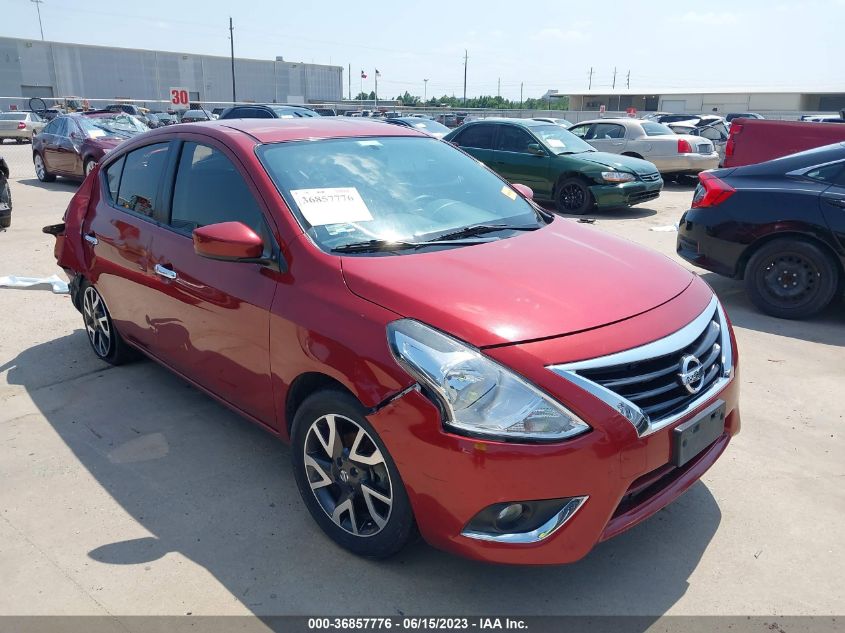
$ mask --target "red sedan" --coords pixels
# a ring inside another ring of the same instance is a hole
[[[662,256],[589,227],[553,216],[530,202],[530,189],[507,183],[455,147],[408,128],[373,122],[317,118],[292,121],[237,120],[164,127],[125,143],[93,170],[70,204],[62,224],[44,229],[57,236],[56,257],[71,279],[73,304],[81,311],[94,353],[116,365],[142,352],[292,445],[293,467],[302,498],[317,523],[337,543],[361,555],[381,557],[396,553],[418,530],[430,544],[471,558],[510,563],[546,564],[578,561],[596,544],[644,520],[683,493],[718,459],[739,427],[736,345],[724,310],[705,282]]]

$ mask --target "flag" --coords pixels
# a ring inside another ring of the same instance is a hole
[[[377,69],[375,69],[375,75],[376,77],[380,77],[381,75],[380,71]]]
[[[367,75],[364,70],[361,70],[361,74],[360,75],[362,79],[366,79],[367,77]]]

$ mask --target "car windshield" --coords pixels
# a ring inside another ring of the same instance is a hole
[[[392,253],[413,253],[420,244],[477,227],[505,227],[476,239],[484,240],[508,237],[517,233],[501,234],[508,227],[536,229],[546,223],[536,209],[500,179],[471,158],[448,144],[426,137],[372,137],[269,144],[261,145],[257,152],[260,160],[303,228],[320,247],[329,251],[382,241],[395,244]]]
[[[271,107],[271,108],[279,118],[308,117],[315,117],[319,115],[312,111],[304,108],[299,108]]]
[[[0,113],[0,120],[14,120],[21,121],[26,119],[26,113]]]
[[[126,114],[109,117],[81,117],[77,120],[84,133],[90,138],[114,137],[123,139],[130,138],[149,129],[146,125],[133,116]]]
[[[533,134],[543,141],[549,150],[556,154],[572,154],[597,151],[592,146],[561,126],[550,124],[549,125],[533,126],[529,128]]]
[[[449,128],[435,121],[424,119],[415,119],[409,121],[411,127],[422,130],[429,133],[441,133],[446,134],[451,131]]]
[[[652,122],[643,122],[642,125],[643,130],[647,136],[671,135],[675,133],[671,128],[663,124]]]

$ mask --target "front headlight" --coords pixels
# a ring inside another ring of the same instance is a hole
[[[601,174],[603,179],[607,182],[612,182],[617,183],[634,181],[636,178],[632,173],[616,171],[609,171],[607,172],[602,172]]]
[[[483,355],[477,350],[420,322],[404,318],[387,325],[388,341],[392,352],[398,363],[415,378],[434,393],[441,403],[446,417],[444,424],[453,429],[500,439],[557,440],[571,437],[589,430],[589,426],[572,413],[519,376]]]

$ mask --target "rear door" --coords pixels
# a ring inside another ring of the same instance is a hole
[[[221,222],[240,221],[262,236],[269,254],[274,244],[263,202],[250,178],[234,155],[223,146],[205,137],[185,136],[176,161],[168,222],[155,229],[150,249],[156,292],[148,305],[154,341],[153,353],[167,364],[223,399],[266,424],[272,425],[275,419],[270,377],[269,342],[269,311],[277,284],[267,269],[257,263],[240,263],[206,259],[195,254],[191,232],[196,228]]]
[[[66,135],[67,121],[65,117],[57,117],[45,130],[42,148],[42,157],[48,171],[52,172],[65,171],[62,167],[62,157],[59,150],[62,139]]]
[[[493,167],[492,162],[492,156],[496,132],[496,125],[491,123],[477,123],[469,126],[463,130],[453,139],[453,143],[486,165]]]
[[[845,251],[845,160],[817,168],[808,172],[807,176],[830,183],[830,187],[821,194],[820,200],[821,210],[827,224],[841,248]]]
[[[528,132],[519,126],[507,124],[500,124],[495,149],[492,153],[493,157],[492,168],[509,182],[513,184],[519,183],[529,186],[537,193],[547,197],[551,194],[551,186],[548,180],[550,157],[544,148],[543,155],[534,154],[528,150],[528,146],[533,144],[543,147],[541,143]]]
[[[155,292],[150,266],[150,244],[154,230],[161,218],[161,183],[171,150],[171,143],[155,143],[137,149],[106,165],[99,173],[99,186],[94,188],[88,214],[83,223],[83,233],[89,277],[103,296],[117,328],[126,339],[146,349],[151,349],[154,343],[148,309]]]

